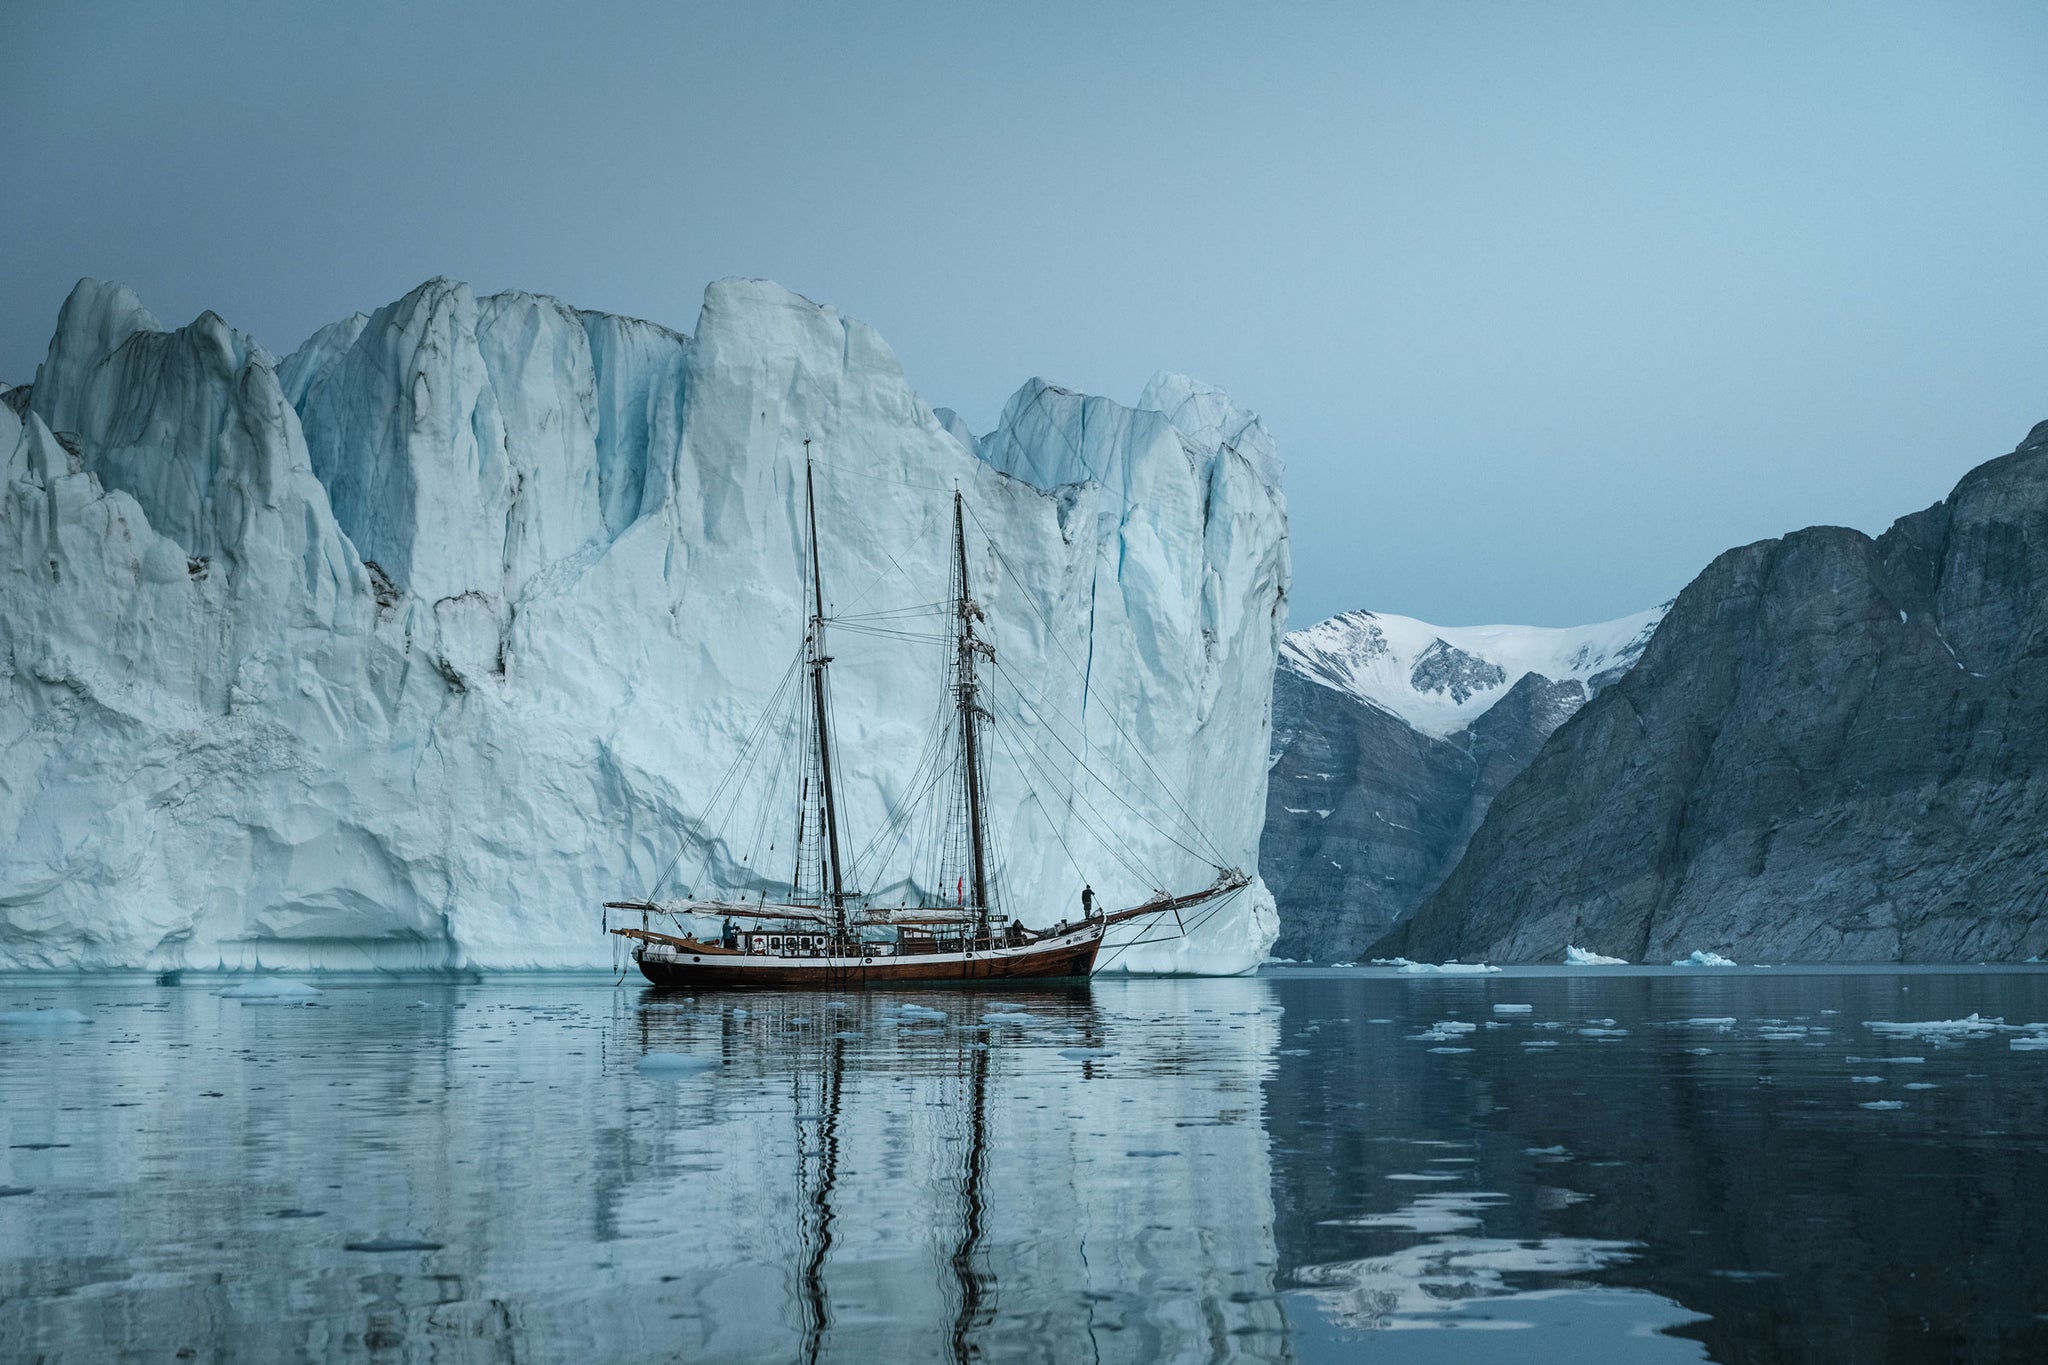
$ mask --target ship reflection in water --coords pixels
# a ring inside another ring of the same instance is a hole
[[[1124,980],[1024,991],[671,996],[556,977],[467,986],[330,984],[310,1007],[221,1000],[209,988],[0,981],[0,1359],[349,1360],[1355,1361],[2015,1360],[2048,1358],[2048,1279],[2028,1240],[2048,1219],[2048,1052],[2010,1025],[1910,1036],[1864,1028],[1864,1019],[2048,1019],[2048,976],[1903,974],[1780,978],[1751,973],[1651,978],[1286,976],[1246,981]]]

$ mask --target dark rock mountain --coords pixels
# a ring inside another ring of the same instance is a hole
[[[1968,961],[2021,958],[2048,950],[2048,422],[2040,424],[2016,452],[1972,470],[1947,499],[1872,538],[1852,530],[1821,526],[1723,553],[1680,595],[1636,666],[1567,721],[1496,799],[1461,861],[1412,918],[1371,950],[1431,959],[1556,960],[1568,943],[1639,961],[1669,960],[1703,948],[1747,960]]]
[[[1274,718],[1279,758],[1269,773],[1268,817],[1261,843],[1260,866],[1281,911],[1281,933],[1273,951],[1279,956],[1326,961],[1349,954],[1413,910],[1452,868],[1496,793],[1533,758],[1546,737],[1587,699],[1586,684],[1527,674],[1466,730],[1436,738],[1362,699],[1303,678],[1283,667],[1275,677]]]
[[[1346,956],[1411,912],[1455,864],[1496,793],[1531,760],[1549,734],[1600,688],[1625,672],[1642,650],[1663,608],[1613,622],[1576,628],[1488,627],[1445,628],[1385,613],[1348,612],[1289,635],[1283,643],[1274,699],[1274,753],[1259,863],[1282,914],[1277,956],[1326,961]]]

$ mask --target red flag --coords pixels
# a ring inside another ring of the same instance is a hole
[[[964,877],[956,880],[956,903],[964,906]]]

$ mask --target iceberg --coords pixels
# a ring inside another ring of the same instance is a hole
[[[799,516],[805,439],[816,451],[825,580],[849,612],[931,601],[947,581],[943,512],[955,487],[1001,557],[977,549],[976,584],[1003,667],[1069,728],[1047,761],[1079,800],[1038,799],[1017,772],[995,765],[987,799],[1005,837],[1008,906],[1031,922],[1072,916],[1084,881],[1112,908],[1213,879],[1215,861],[1254,870],[1264,811],[1270,696],[1290,577],[1278,456],[1262,424],[1209,386],[1162,374],[1131,407],[1032,380],[978,440],[923,403],[873,329],[763,280],[713,283],[692,334],[437,278],[390,305],[328,325],[283,361],[212,313],[167,331],[126,287],[85,280],[71,293],[35,382],[0,405],[0,969],[599,969],[612,961],[596,907],[624,895],[771,890],[788,868],[758,868],[706,818],[710,789],[762,715],[802,631]],[[915,645],[836,640],[835,711],[856,848],[909,791],[941,674],[906,657]],[[1277,933],[1271,897],[1257,879],[1181,939],[1127,927],[1102,953],[1109,972],[1252,972]],[[894,897],[929,892],[908,849],[862,868],[862,889]],[[1139,776],[1158,828],[1104,797],[1092,771]]]
[[[1734,967],[1739,965],[1731,959],[1711,951],[1694,950],[1687,958],[1675,960],[1670,964],[1674,967]]]
[[[1629,965],[1626,959],[1605,956],[1595,952],[1568,945],[1565,954],[1565,965],[1585,966]]]

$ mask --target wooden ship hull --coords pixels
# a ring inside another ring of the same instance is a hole
[[[896,953],[886,944],[863,945],[870,950],[859,953],[772,954],[735,950],[683,937],[627,930],[624,935],[640,939],[632,954],[647,982],[659,989],[715,989],[741,987],[800,988],[845,988],[872,985],[1029,982],[1045,982],[1089,977],[1103,940],[1103,925],[1093,923],[1041,941],[1012,946],[1005,943],[965,950]]]

